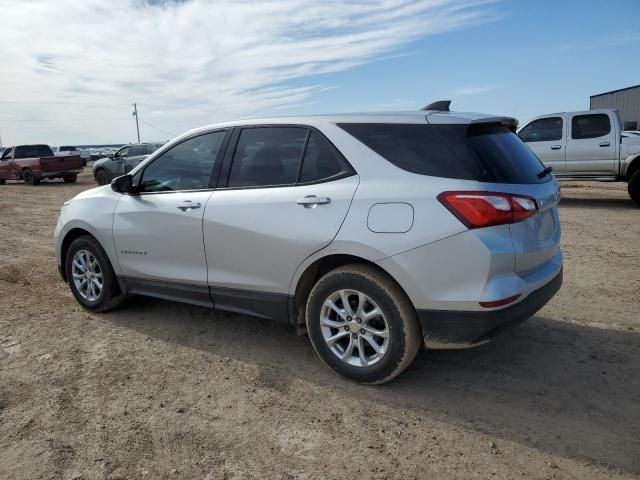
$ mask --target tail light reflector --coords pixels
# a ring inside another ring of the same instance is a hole
[[[511,303],[517,300],[521,295],[517,294],[510,297],[499,300],[491,301],[480,301],[479,304],[484,308],[493,308],[506,305]]]
[[[535,199],[527,196],[503,193],[471,191],[460,191],[456,192],[442,192],[437,198],[448,210],[470,229],[520,222],[534,215],[538,209]]]

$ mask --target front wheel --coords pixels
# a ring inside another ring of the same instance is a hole
[[[306,325],[313,347],[324,362],[338,373],[350,379],[367,384],[380,384],[390,381],[402,372],[414,359],[421,345],[422,335],[415,311],[406,295],[394,281],[382,272],[369,265],[350,265],[333,270],[322,277],[313,288],[308,299],[306,310]]]
[[[101,169],[96,172],[95,178],[98,185],[103,186],[101,185],[106,185],[108,182],[108,178],[106,172],[102,169]]]
[[[63,177],[64,184],[65,183],[76,183],[77,179],[77,175],[75,174],[70,174],[72,175],[67,175]]]
[[[629,195],[632,200],[636,205],[640,206],[640,170],[637,170],[631,177],[628,183],[628,191]]]
[[[99,312],[104,312],[117,307],[123,299],[116,277],[109,260],[105,252],[97,240],[91,236],[87,235],[78,238],[71,243],[66,254],[66,275],[72,292],[77,301],[86,309]]]

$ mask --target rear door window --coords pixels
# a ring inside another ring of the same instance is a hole
[[[525,142],[560,141],[563,136],[563,119],[560,117],[551,117],[536,120],[530,123],[519,132],[519,137]]]
[[[308,133],[308,129],[301,127],[253,127],[251,128],[242,128],[234,154],[228,181],[228,187],[251,187],[295,184],[297,179],[303,152]]]
[[[573,116],[571,124],[572,130],[571,139],[585,139],[596,138],[608,135],[611,131],[611,123],[608,115],[604,114],[587,114],[585,115],[577,115]]]
[[[402,169],[419,174],[440,177],[495,183],[529,184],[546,182],[550,177],[537,178],[544,167],[541,162],[510,128],[497,124],[457,125],[395,124],[379,124],[340,124],[338,125],[385,159]]]

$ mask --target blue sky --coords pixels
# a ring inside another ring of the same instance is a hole
[[[415,109],[438,99],[452,99],[454,110],[513,115],[523,121],[536,114],[589,108],[589,95],[640,83],[640,0],[351,0],[184,0],[180,1],[104,0],[0,0],[4,20],[0,56],[8,67],[0,77],[0,132],[5,144],[34,142],[51,144],[116,143],[136,141],[131,103],[138,102],[143,141],[164,140],[199,125],[254,116]],[[40,35],[53,25],[64,25],[66,35]]]
[[[336,74],[322,81],[337,87],[314,96],[314,104],[291,111],[337,111],[383,109],[411,109],[439,99],[451,99],[455,110],[499,113],[515,116],[522,122],[535,115],[552,112],[589,109],[589,95],[640,84],[640,0],[552,0],[518,1],[499,2],[494,7],[499,13],[496,20],[455,31],[426,37],[402,47],[395,52],[406,55],[379,61]]]

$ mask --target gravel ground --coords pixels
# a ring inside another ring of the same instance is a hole
[[[51,239],[61,202],[93,184],[87,173],[74,185],[48,181],[35,188],[16,183],[0,186],[0,479],[63,479],[400,478],[536,478],[637,478],[640,473],[640,209],[632,207],[623,184],[564,184],[561,208],[566,281],[560,293],[533,319],[490,344],[473,350],[421,352],[413,365],[398,379],[382,387],[364,387],[341,379],[322,365],[305,337],[297,337],[291,329],[257,319],[138,297],[109,314],[91,314],[81,309],[57,274]]]

